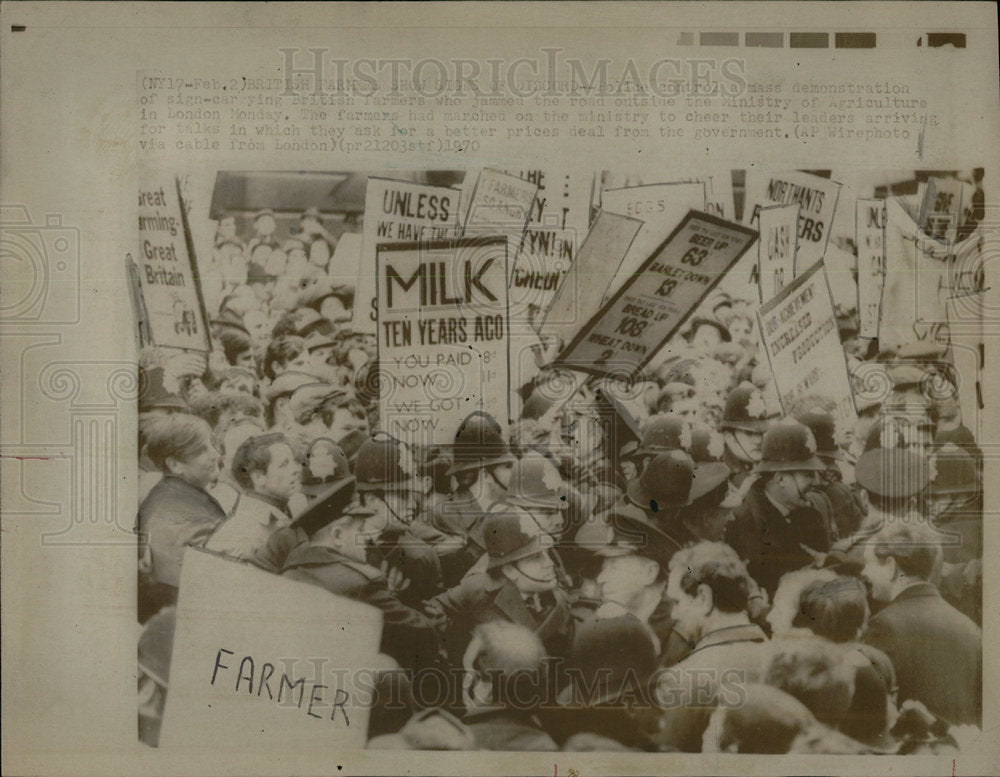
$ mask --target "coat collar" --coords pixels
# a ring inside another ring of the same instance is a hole
[[[169,490],[174,492],[187,494],[193,497],[210,503],[219,510],[225,513],[219,502],[206,490],[192,484],[178,476],[170,474],[164,474],[161,480],[163,490]]]
[[[715,630],[703,636],[695,646],[692,652],[696,652],[705,648],[739,642],[764,642],[767,638],[762,629],[757,624],[748,623]]]
[[[925,597],[939,597],[940,595],[936,586],[928,582],[923,581],[912,584],[899,593],[893,601],[896,602],[914,598]]]

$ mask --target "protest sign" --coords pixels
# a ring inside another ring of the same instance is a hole
[[[857,198],[856,205],[855,238],[857,247],[858,297],[859,333],[862,338],[878,338],[881,306],[885,279],[885,223],[886,215],[884,199],[873,199]]]
[[[375,177],[369,177],[367,181],[364,223],[358,276],[359,280],[355,295],[354,326],[368,320],[370,325],[358,331],[374,331],[374,324],[370,317],[374,310],[376,253],[377,244],[431,240],[451,236],[458,224],[461,191],[449,187],[435,186]],[[352,248],[350,242],[345,250]]]
[[[929,236],[939,240],[954,242],[956,238],[963,207],[964,191],[967,185],[956,178],[940,178],[930,177],[922,194],[918,223],[921,229]]]
[[[363,237],[360,233],[343,233],[339,239],[331,263],[336,266],[356,268],[356,279],[354,301],[352,311],[351,330],[375,334],[375,294],[375,277],[372,265],[364,266]]]
[[[839,336],[833,301],[822,262],[818,262],[788,285],[775,297],[763,305],[758,312],[759,328],[775,382],[783,412],[789,415],[812,408],[801,406],[804,400],[814,399],[817,404],[830,401],[834,406],[831,412],[841,430],[857,421],[846,360]]]
[[[510,281],[510,296],[512,316],[516,313],[530,325],[533,330],[537,329],[541,312],[547,310],[554,296],[561,285],[573,261],[577,233],[573,230],[557,228],[529,226],[524,232]]]
[[[600,309],[606,284],[609,279],[608,268],[617,267],[627,254],[643,223],[640,219],[607,212],[602,210],[597,215],[577,254],[577,258],[563,282],[557,290],[544,317],[539,334],[544,339],[560,338],[566,342],[577,332],[582,323],[588,320]]]
[[[589,219],[590,178],[577,171],[572,173],[535,169],[508,172],[538,187],[528,222],[516,251],[511,253],[510,302],[512,326],[526,320],[532,334],[539,328],[542,316],[565,277],[587,230]]]
[[[703,211],[705,206],[705,185],[700,182],[687,183],[665,183],[606,190],[602,193],[602,210],[643,220],[643,224],[631,247],[615,272],[605,291],[602,304],[606,302],[621,289],[637,269],[674,229],[690,210]]]
[[[138,203],[139,240],[140,248],[137,259],[139,280],[151,335],[154,345],[202,351],[209,351],[209,341],[199,283],[187,233],[186,220],[178,182],[171,176],[144,177],[140,186]]]
[[[506,238],[500,235],[436,241],[377,245],[378,358],[380,377],[379,428],[412,445],[451,444],[462,420],[474,410],[484,410],[502,422],[509,417],[509,333]]]
[[[471,196],[464,227],[466,234],[503,234],[511,237],[515,249],[534,209],[538,186],[534,183],[494,169],[485,169],[480,172]]]
[[[558,358],[560,366],[600,374],[633,375],[645,365],[681,326],[727,271],[750,247],[757,236],[756,232],[740,225],[694,211],[689,213],[657,250],[642,264],[625,285],[584,327]]]
[[[710,173],[699,175],[678,177],[677,181],[686,183],[693,182],[702,182],[705,187],[705,206],[704,211],[710,214],[729,221],[735,221],[735,209],[732,181],[732,172],[728,168],[724,169],[713,169]]]
[[[797,226],[799,214],[799,204],[762,207],[758,213],[760,238],[758,242],[758,284],[761,303],[779,293],[795,276],[795,257],[797,242]]]
[[[746,192],[744,210],[744,222],[753,227],[760,208],[775,204],[799,204],[799,213],[796,267],[809,267],[824,257],[833,223],[841,184],[812,174],[799,171],[768,173],[752,168],[746,172]]]
[[[190,547],[184,552],[167,696],[159,744],[163,748],[247,750],[270,748],[277,742],[290,751],[320,748],[351,749],[365,746],[373,682],[373,659],[380,647],[382,614],[377,608],[332,594],[318,586],[291,580]]]

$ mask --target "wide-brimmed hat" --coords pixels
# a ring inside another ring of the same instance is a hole
[[[554,464],[544,456],[538,453],[529,453],[514,463],[509,482],[505,501],[529,510],[536,508],[564,510],[568,508],[570,487],[563,480]]]
[[[793,419],[787,419],[768,430],[763,439],[761,451],[761,459],[754,469],[759,473],[797,471],[825,471],[828,467],[817,455],[817,445],[814,437],[809,428]]]
[[[902,498],[917,495],[925,490],[930,480],[928,462],[926,458],[910,450],[901,448],[876,448],[865,453],[858,459],[855,470],[856,482],[870,493],[885,498]]]
[[[798,414],[796,420],[808,427],[813,434],[817,447],[817,455],[822,459],[830,459],[839,460],[843,457],[835,438],[836,434],[836,424],[832,414],[818,410]]]
[[[538,554],[552,548],[551,539],[539,532],[533,518],[515,505],[505,502],[494,504],[484,519],[480,529],[480,534],[489,559],[487,569],[495,569]]]
[[[689,504],[695,469],[694,463],[688,454],[679,450],[658,453],[647,465],[640,476],[629,485],[627,492],[629,498],[644,509],[655,513],[661,510],[676,508]]]
[[[361,443],[354,464],[354,473],[357,479],[357,491],[387,491],[408,490],[412,488],[416,474],[416,465],[409,447],[400,441],[385,433],[380,432]]]
[[[775,415],[769,411],[765,397],[758,387],[749,382],[743,382],[729,392],[726,398],[721,429],[745,431],[759,433],[765,432],[773,422]]]
[[[490,414],[483,411],[475,411],[464,419],[457,432],[452,450],[453,462],[448,471],[449,476],[462,472],[498,464],[513,463],[514,459],[504,438],[501,426]]]
[[[638,456],[647,455],[653,455],[674,450],[689,451],[692,443],[690,426],[684,419],[666,414],[657,414],[650,418],[646,425],[637,449],[634,455]]]

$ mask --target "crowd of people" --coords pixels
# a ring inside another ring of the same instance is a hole
[[[558,393],[566,377],[545,363],[519,390],[523,408],[512,424],[479,411],[466,416],[452,444],[413,449],[378,428],[378,371],[375,336],[352,328],[355,289],[331,263],[336,241],[317,211],[308,211],[293,239],[277,244],[271,212],[256,214],[252,238],[240,238],[235,219],[223,219],[201,272],[215,349],[207,356],[146,347],[141,356],[139,558],[140,739],[155,746],[169,679],[171,639],[185,549],[193,546],[377,607],[384,615],[381,666],[369,722],[369,748],[886,754],[954,752],[974,741],[981,723],[982,454],[962,417],[946,348],[934,343],[886,344],[862,339],[850,310],[837,319],[849,369],[877,368],[887,381],[880,396],[856,393],[857,424],[836,424],[831,401],[812,396],[781,412],[749,303],[718,294],[699,309],[668,354],[625,389],[591,377],[567,400]]]

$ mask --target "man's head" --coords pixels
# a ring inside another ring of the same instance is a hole
[[[303,338],[291,335],[283,335],[274,339],[267,348],[262,366],[264,374],[273,381],[278,376],[288,371],[296,371],[309,372],[311,365],[309,351]]]
[[[379,498],[392,516],[409,524],[419,512],[422,483],[418,476],[417,465],[409,446],[385,433],[378,433],[362,442],[353,465],[358,491]]]
[[[507,621],[498,620],[476,626],[463,658],[463,703],[468,711],[492,707],[530,710],[540,702],[539,694],[544,687],[543,676],[546,652],[538,636],[524,626]]]
[[[457,430],[452,453],[453,462],[447,473],[455,477],[460,487],[472,490],[475,497],[483,504],[488,504],[499,499],[507,492],[514,461],[499,423],[486,412],[476,411],[465,418]]]
[[[185,413],[177,413],[152,418],[143,428],[146,438],[145,453],[151,462],[164,473],[179,477],[199,488],[208,489],[216,483],[221,465],[221,456],[214,442],[211,427],[201,418]]]
[[[698,641],[717,613],[737,615],[746,613],[751,591],[756,587],[742,561],[730,546],[716,542],[701,542],[676,552],[670,563],[666,595],[673,601],[672,614],[676,621],[676,628],[687,640]]]
[[[843,649],[825,640],[817,638],[798,638],[771,643],[772,655],[765,676],[765,682],[789,694],[801,702],[822,722],[835,728],[839,725],[851,702],[853,695],[853,669],[847,664]]]
[[[800,594],[798,611],[792,622],[793,626],[807,628],[820,637],[840,643],[856,640],[865,627],[869,613],[866,590],[864,584],[856,577],[838,576],[830,580],[815,580],[807,585]]]
[[[820,485],[819,473],[826,469],[826,465],[816,456],[817,448],[815,439],[809,428],[793,419],[786,419],[768,430],[762,443],[761,458],[755,469],[761,475],[765,491],[774,502],[789,510],[807,506],[809,492]]]
[[[355,503],[329,523],[314,532],[310,540],[312,544],[331,548],[351,560],[363,563],[367,562],[367,550],[374,526],[378,521],[374,511]]]
[[[764,434],[771,424],[773,415],[768,408],[766,399],[761,390],[751,383],[745,382],[730,391],[726,398],[721,427],[723,431],[726,445],[732,455],[743,461],[755,463],[760,460],[762,442]]]
[[[871,595],[875,601],[890,602],[903,590],[912,584],[931,580],[939,570],[942,557],[942,550],[938,534],[928,523],[913,521],[891,520],[885,523],[883,527],[866,542],[864,558],[865,564],[861,574],[868,584]]]
[[[933,479],[928,490],[926,502],[929,514],[936,520],[952,513],[960,513],[963,507],[969,506],[980,493],[980,480],[975,461],[971,455],[956,445],[949,443],[940,448],[933,458]]]
[[[293,454],[291,447],[283,434],[266,434],[250,438],[239,447],[233,462],[233,476],[242,487],[284,503],[299,489],[301,481],[301,469]]]
[[[482,533],[489,558],[487,569],[493,576],[506,578],[523,594],[538,593],[553,590],[558,584],[556,569],[549,550],[552,544],[551,539],[544,535],[533,518],[527,513],[514,505],[498,504],[485,518],[482,525]]]
[[[667,582],[665,572],[654,559],[635,554],[627,554],[604,557],[597,579],[603,602],[617,604],[632,613],[645,611],[651,603],[654,608],[661,598]]]

